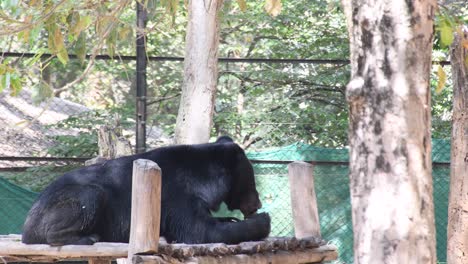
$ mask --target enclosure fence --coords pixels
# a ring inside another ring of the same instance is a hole
[[[314,161],[314,175],[322,235],[324,239],[337,246],[339,250],[339,263],[353,263],[353,241],[348,171],[347,161],[348,157],[347,149],[320,148],[301,143],[296,143],[287,146],[275,148],[267,151],[249,152],[248,155],[254,166],[257,187],[263,206],[261,210],[270,214],[272,221],[271,236],[294,236],[287,167],[288,162],[293,160]],[[433,140],[433,176],[434,198],[437,238],[437,253],[439,262],[445,262],[446,256],[446,232],[449,182],[449,171],[450,146],[447,141]],[[4,180],[0,180],[0,211],[3,220],[0,224],[0,234],[20,233],[25,216],[37,194]],[[36,169],[29,169],[24,172],[8,172],[12,174],[28,174],[34,177],[44,178],[50,180],[51,175],[58,175],[70,168],[66,167],[57,167],[46,169],[42,166]],[[215,215],[228,215],[243,218],[239,211],[231,213],[224,207]],[[4,172],[0,172],[2,179],[14,177]]]
[[[287,172],[287,164],[291,161],[302,161],[313,162],[322,236],[339,248],[339,263],[353,263],[353,241],[348,171],[348,149],[341,147],[346,145],[348,124],[345,114],[347,110],[344,92],[349,71],[346,60],[259,60],[230,58],[219,62],[220,73],[213,135],[234,135],[239,138],[254,166],[257,186],[263,206],[261,210],[270,213],[272,220],[272,236],[294,236]],[[38,80],[26,80],[24,89],[12,97],[7,90],[0,92],[0,137],[2,144],[0,154],[0,234],[19,233],[27,212],[40,191],[54,179],[66,172],[81,166],[85,160],[97,156],[97,139],[96,132],[101,125],[119,125],[130,142],[135,141],[135,101],[133,79],[135,64],[132,57],[112,59],[98,56],[95,68],[84,82],[73,89],[52,97],[48,88],[35,86]],[[148,63],[147,143],[150,148],[171,144],[177,113],[183,69],[182,58],[156,57]],[[446,262],[446,233],[449,181],[450,143],[436,138],[433,142],[433,183],[437,238],[437,253],[439,262]],[[433,126],[449,127],[447,131],[433,133],[435,137],[449,138],[450,118],[444,117],[445,113],[436,113]],[[66,81],[66,77],[56,76],[52,86]],[[79,73],[80,68],[71,61],[71,66]],[[17,57],[20,65],[28,56]],[[224,207],[218,214],[229,214]],[[238,211],[233,215],[242,218]]]

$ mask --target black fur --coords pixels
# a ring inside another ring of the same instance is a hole
[[[56,180],[41,193],[31,209],[24,224],[22,242],[29,244],[40,244],[44,243],[53,245],[76,244],[92,244],[96,242],[128,242],[130,225],[132,172],[133,161],[140,158],[154,160],[162,169],[161,235],[171,242],[194,243],[238,243],[244,241],[259,240],[267,236],[270,230],[270,219],[267,213],[254,214],[261,206],[255,186],[253,169],[244,152],[237,144],[227,141],[228,137],[222,137],[221,142],[197,145],[183,145],[160,148],[144,153],[120,158],[75,170],[64,175]],[[240,209],[244,216],[250,216],[241,222],[233,219],[212,217],[210,210],[217,210],[223,200],[230,210]]]

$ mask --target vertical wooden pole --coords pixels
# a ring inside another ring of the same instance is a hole
[[[132,195],[131,222],[128,256],[128,264],[132,261],[133,255],[142,253],[151,254],[158,252],[158,246],[160,230],[161,185],[161,170],[155,162],[143,159],[138,159],[133,162]]]
[[[312,236],[317,237],[321,237],[320,226],[317,203],[316,195],[314,187],[313,167],[311,164],[304,162],[293,162],[288,165],[288,173],[291,195],[291,205],[293,213],[295,236],[299,239]]]

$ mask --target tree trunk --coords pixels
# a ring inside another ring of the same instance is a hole
[[[430,71],[433,30],[433,21],[436,4],[435,0],[417,1],[388,0],[380,1],[352,0],[350,4],[343,0],[351,38],[351,51],[352,73],[351,80],[347,87],[347,99],[350,106],[350,126],[349,133],[350,155],[350,184],[354,237],[354,263],[436,263],[434,214],[433,209],[432,186],[430,93],[429,76]]]
[[[462,45],[462,40],[468,41],[468,32],[465,32],[464,36],[457,35],[451,48],[451,63],[452,67],[454,96],[453,106],[451,154],[451,171],[449,204],[448,227],[447,233],[448,237],[447,246],[447,263],[452,264],[463,264],[468,263],[468,161],[468,71],[467,66],[464,61],[468,54],[468,49],[464,49]]]
[[[217,65],[219,37],[219,23],[218,14],[222,5],[223,0],[196,1],[190,0],[188,3],[188,11],[189,15],[186,39],[186,51],[184,65],[184,83],[182,89],[182,94],[178,114],[175,134],[177,144],[190,144],[205,143],[209,141],[212,124],[212,120],[218,72]]]

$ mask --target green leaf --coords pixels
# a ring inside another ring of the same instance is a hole
[[[42,50],[38,51],[37,51],[33,57],[29,59],[26,60],[26,65],[28,66],[32,66],[38,62],[41,58],[41,57],[44,53],[44,51]]]
[[[132,32],[132,27],[128,25],[124,25],[120,27],[118,31],[118,36],[120,40],[125,40],[131,37],[133,30]]]
[[[69,59],[67,50],[64,48],[62,48],[57,52],[57,56],[60,61],[63,65],[66,65],[67,64]]]
[[[104,16],[96,21],[96,23],[95,28],[96,26],[96,32],[99,36],[100,37],[107,31],[113,20],[113,17],[108,16]]]
[[[80,34],[80,33],[91,25],[92,21],[92,20],[91,16],[86,16],[80,17],[78,14],[77,18],[77,22],[71,26],[71,32],[75,37],[76,39]]]
[[[438,81],[435,93],[438,94],[444,89],[447,77],[447,76],[442,66],[440,65],[439,64],[437,71]]]
[[[74,50],[76,55],[82,65],[83,65],[84,62],[86,57],[86,35],[83,33],[81,33],[78,38],[75,44]]]
[[[453,41],[454,37],[454,27],[452,22],[451,22],[449,17],[441,15],[437,28],[440,32],[440,37],[441,45],[442,47],[446,47],[450,45]]]
[[[4,63],[2,64],[0,64],[0,75],[3,75],[7,73],[13,73],[14,71],[14,69],[7,65],[8,61],[4,61]]]
[[[46,83],[42,81],[43,82],[39,82],[38,84],[34,86],[31,94],[33,103],[37,105],[38,104],[52,97],[53,96],[53,92],[51,87]]]
[[[237,0],[237,2],[241,11],[244,12],[246,11],[247,7],[246,1],[244,0]]]
[[[10,80],[11,94],[13,96],[17,96],[21,90],[22,88],[21,80],[19,76],[15,74],[13,75],[12,75]]]
[[[18,33],[18,39],[24,42],[24,43],[28,43],[30,39],[30,35],[31,31],[29,28]],[[27,24],[31,23],[32,17],[33,16],[29,15],[24,19],[24,23]]]
[[[67,50],[66,49],[63,36],[59,28],[56,28],[54,34],[53,43],[54,41],[54,46],[56,50],[56,54],[58,58],[63,65],[66,65],[69,59]]]
[[[118,31],[114,28],[110,33],[106,40],[107,50],[108,50],[108,54],[112,59],[115,53],[115,49],[117,41]]]
[[[9,89],[10,85],[11,74],[10,73],[6,73],[2,75],[1,74],[0,81],[0,91],[2,91],[6,89]]]
[[[155,0],[148,0],[146,4],[147,9],[148,19],[150,21],[155,17],[158,4],[159,1]]]
[[[44,25],[42,23],[38,23],[37,25],[30,30],[29,35],[29,45],[33,46],[39,37],[40,33],[42,32],[43,28]]]
[[[56,50],[54,38],[55,26],[47,26],[46,28],[48,32],[48,47],[51,53],[56,53]]]

